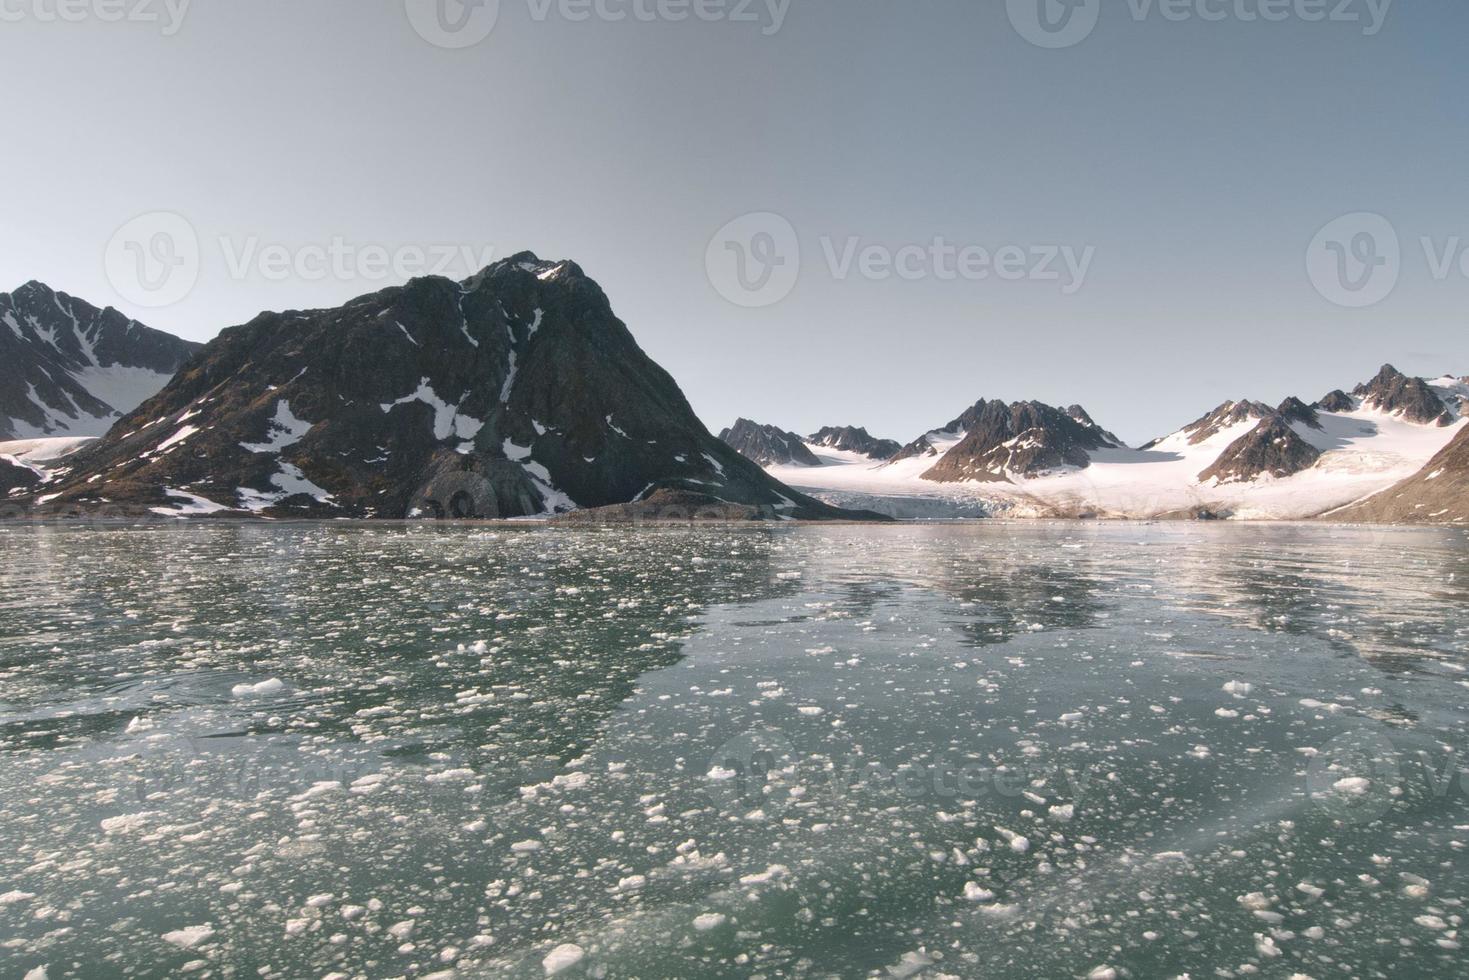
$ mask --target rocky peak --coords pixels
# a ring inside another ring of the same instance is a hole
[[[890,460],[904,449],[901,444],[893,440],[875,438],[863,427],[843,426],[845,427],[825,427],[807,439],[810,444],[834,450],[858,453],[879,461]]]
[[[781,430],[771,425],[761,425],[747,419],[738,419],[733,427],[722,431],[718,438],[762,467],[776,465],[820,466],[820,461],[796,434]]]
[[[1265,419],[1275,414],[1275,410],[1262,402],[1250,400],[1227,401],[1209,413],[1184,428],[1184,432],[1188,434],[1190,445],[1197,445],[1204,442],[1226,429],[1251,419]]]
[[[1088,418],[1082,422],[1067,412],[1036,401],[1011,403],[981,400],[953,422],[947,431],[965,434],[923,478],[937,482],[983,481],[994,482],[1007,480],[1012,476],[1029,476],[1064,467],[1084,467],[1090,464],[1090,451],[1117,447],[1117,443]]]
[[[1286,399],[1277,409],[1275,414],[1287,422],[1298,422],[1319,430],[1322,427],[1316,410],[1306,405],[1298,398],[1291,396]]]
[[[1244,436],[1231,443],[1211,466],[1199,475],[1200,482],[1214,480],[1219,483],[1248,482],[1267,474],[1279,478],[1289,476],[1313,465],[1320,459],[1321,452],[1292,429],[1291,420],[1283,414],[1275,414],[1266,419]]]
[[[0,439],[52,436],[100,436],[116,419],[159,389],[199,345],[146,327],[109,307],[101,309],[32,279],[10,293],[0,293]]]
[[[1333,413],[1341,413],[1354,411],[1356,407],[1356,401],[1342,390],[1338,389],[1329,393],[1317,402],[1314,407],[1318,410]]]
[[[663,489],[685,491],[787,517],[847,516],[786,488],[706,430],[671,377],[641,350],[598,286],[573,262],[547,262],[525,252],[489,266],[462,283],[431,276],[360,297],[339,308],[264,314],[221,333],[165,389],[119,423],[102,442],[81,454],[61,487],[58,507],[101,498],[171,514],[182,505],[267,514],[360,517],[517,517],[638,502]]]
[[[1391,415],[1399,415],[1406,420],[1423,424],[1447,425],[1453,421],[1454,414],[1429,384],[1422,379],[1407,377],[1390,364],[1386,364],[1372,380],[1357,387],[1354,392],[1364,407],[1378,410]]]

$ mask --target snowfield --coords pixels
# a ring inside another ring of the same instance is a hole
[[[1198,478],[1229,446],[1261,424],[1256,417],[1225,427],[1206,440],[1190,445],[1190,432],[1180,429],[1145,449],[1124,448],[1093,451],[1089,468],[1056,470],[1031,478],[1010,474],[1001,482],[936,483],[922,478],[964,435],[939,432],[927,435],[939,453],[884,464],[861,455],[809,445],[822,467],[772,466],[766,470],[784,483],[836,505],[869,508],[903,519],[1079,516],[1122,519],[1209,515],[1238,520],[1293,520],[1321,516],[1381,492],[1417,473],[1469,423],[1461,413],[1451,425],[1420,424],[1360,404],[1352,412],[1319,412],[1320,430],[1296,421],[1291,428],[1324,455],[1314,466],[1286,478],[1261,477],[1249,482],[1223,483]],[[1430,382],[1448,405],[1469,394],[1469,385],[1449,377]]]

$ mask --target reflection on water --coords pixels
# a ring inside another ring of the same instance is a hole
[[[1282,526],[1063,524],[660,530],[443,529],[333,525],[112,528],[0,527],[0,937],[0,974],[100,975],[427,976],[811,976],[1042,977],[1104,975],[1459,976],[1463,878],[1456,865],[1469,825],[1460,756],[1469,714],[1465,534]]]

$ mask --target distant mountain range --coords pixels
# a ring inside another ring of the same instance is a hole
[[[44,516],[105,504],[120,513],[184,516],[504,518],[565,515],[632,521],[661,510],[733,518],[1013,517],[1305,519],[1469,523],[1469,378],[1410,378],[1389,365],[1370,380],[1308,402],[1229,401],[1141,448],[1129,448],[1080,407],[980,399],[949,422],[901,444],[856,426],[830,426],[807,436],[743,418],[715,439],[696,417],[674,380],[640,349],[596,283],[573,262],[547,262],[523,252],[460,283],[432,276],[359,298],[337,309],[264,314],[201,347],[32,282],[0,298],[0,499]]]
[[[200,345],[145,326],[110,308],[102,309],[33,281],[9,293],[0,293],[0,440],[66,436],[101,436],[122,416],[159,391]]]
[[[1034,517],[1303,519],[1319,518],[1449,523],[1469,520],[1469,502],[1459,490],[1469,484],[1469,379],[1446,376],[1433,380],[1408,377],[1389,365],[1348,394],[1339,389],[1310,404],[1292,396],[1276,407],[1254,400],[1227,401],[1179,430],[1136,449],[1126,447],[1078,405],[1063,409],[1032,401],[1011,403],[981,400],[949,423],[920,435],[889,457],[876,458],[838,449],[812,436],[796,447],[784,432],[779,453],[738,443],[742,451],[753,451],[772,475],[830,502],[872,508],[897,517],[1009,516]],[[746,421],[743,432],[781,432]]]
[[[194,356],[164,388],[125,416],[101,439],[51,465],[43,484],[22,488],[45,513],[100,505],[165,515],[237,515],[382,518],[426,517],[503,518],[549,515],[657,500],[692,509],[705,502],[723,514],[802,519],[863,518],[791,491],[706,430],[671,377],[641,351],[599,287],[573,262],[546,262],[527,252],[495,264],[462,283],[432,276],[359,298],[337,309],[262,314],[245,325],[229,328]]]

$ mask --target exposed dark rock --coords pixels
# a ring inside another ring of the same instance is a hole
[[[1289,422],[1299,422],[1315,429],[1322,428],[1317,412],[1311,407],[1306,405],[1298,398],[1291,396],[1284,401],[1276,411],[1277,415]]]
[[[1354,399],[1343,391],[1338,389],[1331,392],[1315,404],[1314,408],[1331,413],[1343,413],[1355,410],[1356,406]]]
[[[821,466],[820,461],[803,442],[800,436],[769,425],[761,425],[746,419],[739,419],[734,426],[721,432],[719,438],[746,457],[761,466],[782,465]]]
[[[1199,475],[1200,482],[1216,480],[1220,483],[1248,482],[1266,474],[1279,478],[1292,475],[1313,465],[1320,459],[1321,452],[1295,432],[1288,417],[1277,414],[1263,421],[1249,433],[1230,444],[1213,464]]]
[[[9,495],[14,491],[29,489],[40,483],[42,477],[35,470],[6,455],[0,455],[0,499]]]
[[[1375,378],[1355,389],[1354,393],[1366,407],[1401,416],[1408,421],[1423,423],[1451,424],[1454,419],[1453,414],[1430,385],[1420,378],[1408,378],[1390,364],[1384,366]]]
[[[103,310],[32,280],[11,293],[0,293],[0,440],[49,436],[100,436],[121,416],[158,391],[200,345],[143,326],[109,307]]]
[[[1349,522],[1469,524],[1469,428],[1464,429],[1418,473],[1383,492],[1325,516],[1328,520]]]
[[[337,309],[262,314],[247,324],[225,330],[184,368],[166,388],[124,419],[106,437],[68,460],[72,471],[48,486],[58,510],[104,498],[118,506],[180,508],[179,490],[220,506],[272,516],[363,517],[519,517],[639,501],[662,489],[685,490],[797,519],[853,516],[792,491],[707,432],[670,376],[647,357],[612,311],[603,291],[572,262],[546,263],[526,252],[487,268],[462,284],[432,276],[359,298]]]
[[[1054,407],[1031,401],[1011,404],[981,400],[950,426],[948,431],[966,433],[923,478],[936,482],[984,481],[1000,482],[1014,475],[1029,476],[1063,467],[1087,467],[1090,462],[1090,451],[1116,447],[1117,443],[1087,417],[1084,422]]]
[[[825,448],[841,451],[858,453],[879,461],[890,460],[903,450],[903,446],[894,440],[873,437],[865,428],[860,427],[844,426],[845,427],[825,427],[808,438],[809,443]]]
[[[1185,427],[1183,431],[1189,435],[1189,443],[1194,446],[1206,441],[1226,429],[1251,419],[1268,419],[1274,414],[1274,410],[1269,406],[1261,402],[1248,400],[1226,402],[1193,423]]]

